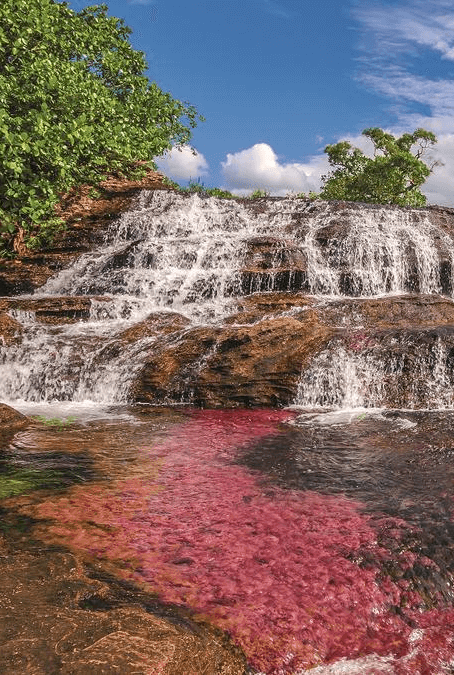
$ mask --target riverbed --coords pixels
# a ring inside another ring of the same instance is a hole
[[[134,606],[134,592],[147,594],[173,616],[206,623],[222,631],[245,656],[251,672],[273,675],[360,673],[410,675],[454,672],[453,541],[453,411],[250,409],[199,410],[188,406],[122,406],[102,407],[80,404],[24,404],[15,406],[36,421],[3,445],[0,489],[3,535],[10,552],[70,555],[129,588],[129,603]],[[23,565],[20,583],[25,586],[34,566]],[[25,631],[22,620],[17,650],[27,649]],[[15,606],[9,608],[9,635],[14,634]],[[89,614],[101,611],[95,602],[83,607]],[[149,668],[122,672],[159,673]]]

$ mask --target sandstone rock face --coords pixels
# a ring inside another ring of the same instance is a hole
[[[5,404],[0,404],[0,433],[3,435],[12,431],[14,431],[26,425],[30,422],[29,418],[17,411],[13,408]]]
[[[32,293],[58,271],[69,265],[72,261],[104,240],[105,234],[113,219],[128,208],[139,192],[144,189],[175,191],[163,182],[163,175],[158,172],[151,171],[140,181],[129,180],[113,175],[109,176],[105,181],[101,182],[94,193],[92,186],[83,185],[63,196],[55,214],[65,222],[65,229],[56,236],[51,248],[44,252],[23,250],[20,256],[12,261],[0,260],[0,296],[7,296]]]
[[[315,312],[307,312],[297,318],[279,317],[242,325],[227,325],[212,327],[198,327],[188,330],[176,341],[171,335],[161,341],[146,360],[140,379],[135,388],[136,400],[151,402],[190,401],[203,407],[261,405],[282,405],[290,402],[301,370],[308,358],[325,344],[332,331],[320,324]]]
[[[407,354],[406,375],[396,384],[402,391],[390,393],[390,402],[396,407],[398,400],[404,400],[412,378],[411,364],[416,358],[422,343],[432,346],[437,336],[442,336],[451,343],[454,323],[454,303],[442,297],[405,296],[367,299],[347,299],[321,302],[314,298],[298,294],[267,293],[249,296],[239,303],[240,312],[230,317],[220,326],[187,328],[182,332],[171,333],[159,340],[146,358],[141,374],[133,388],[136,401],[153,403],[190,402],[204,407],[267,406],[289,405],[295,399],[299,377],[314,358],[336,340],[355,354],[373,348],[377,359],[385,363],[399,348]]]
[[[60,673],[64,675],[100,675],[118,672],[124,675],[200,675],[244,675],[246,664],[241,652],[219,631],[181,616],[170,608],[165,608],[151,598],[108,580],[99,580],[85,568],[82,562],[70,553],[46,551],[10,553],[0,540],[0,571],[2,582],[0,590],[0,671],[5,675],[17,675],[21,673]]]
[[[81,321],[89,319],[92,301],[109,303],[113,301],[110,297],[93,296],[53,296],[53,297],[31,298],[0,298],[0,334],[7,340],[8,330],[10,334],[14,328],[21,329],[21,324],[5,312],[23,312],[32,313],[35,320],[40,323],[57,325]],[[8,317],[3,321],[3,316]]]

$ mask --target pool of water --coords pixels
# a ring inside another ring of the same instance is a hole
[[[454,411],[353,410],[340,412],[317,410],[196,410],[190,407],[129,406],[102,408],[82,405],[17,406],[21,411],[34,416],[37,422],[4,442],[0,462],[1,533],[10,550],[67,551],[141,593],[150,593],[164,606],[225,631],[245,655],[251,672],[278,675],[314,674],[429,675],[454,672],[453,518],[454,440]],[[21,584],[32,573],[24,565]],[[9,615],[14,628],[14,606]]]

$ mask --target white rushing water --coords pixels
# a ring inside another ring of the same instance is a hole
[[[369,208],[347,207],[340,227],[335,210],[326,202],[313,204],[294,198],[262,200],[258,209],[253,204],[163,191],[142,191],[128,212],[114,222],[101,247],[82,256],[47,282],[34,297],[67,295],[109,295],[110,302],[92,299],[89,320],[75,325],[49,326],[36,322],[33,312],[16,312],[15,317],[24,327],[24,340],[20,347],[0,345],[0,399],[6,401],[93,401],[101,403],[125,402],[128,397],[129,386],[148,349],[152,349],[154,338],[148,338],[109,356],[106,348],[121,331],[157,311],[182,313],[194,324],[216,323],[235,310],[235,299],[243,292],[241,270],[247,263],[247,240],[267,236],[275,241],[275,263],[278,268],[286,246],[297,252],[303,268],[304,293],[336,297],[346,294],[369,296],[404,292],[416,284],[419,293],[442,293],[441,269],[444,264],[445,285],[451,294],[454,245],[451,237],[431,223],[428,212],[379,207]],[[344,370],[357,375],[331,376],[327,363],[324,376],[315,368],[315,387],[308,404],[325,399],[322,391],[330,377],[346,393],[336,397],[333,406],[362,401],[361,386],[354,383],[365,378],[370,401],[380,400],[380,392],[371,381],[379,378],[378,365],[341,354],[336,357],[342,361]],[[267,289],[273,291],[276,277],[271,270],[268,274]],[[297,277],[290,275],[290,286]]]
[[[389,407],[389,401],[395,394],[401,403],[399,407],[411,409],[454,409],[454,388],[452,364],[449,355],[452,345],[446,344],[439,336],[430,345],[393,338],[387,351],[371,349],[359,351],[350,350],[339,340],[334,340],[328,347],[315,357],[309,367],[303,373],[299,382],[297,394],[294,404],[306,408],[324,408],[342,410]]]
[[[157,309],[168,308],[182,312],[197,321],[217,321],[228,313],[230,299],[241,293],[240,270],[245,260],[246,240],[259,236],[283,238],[276,242],[276,267],[286,243],[299,252],[306,269],[308,291],[315,295],[341,296],[345,295],[370,296],[407,292],[415,274],[419,293],[441,293],[440,267],[443,261],[450,266],[450,282],[452,287],[452,264],[454,260],[454,242],[448,234],[432,224],[426,212],[408,211],[379,207],[371,209],[352,208],[348,213],[348,220],[340,229],[346,234],[341,238],[334,236],[325,244],[324,230],[338,223],[328,202],[322,202],[316,207],[298,199],[266,200],[266,208],[259,213],[234,200],[179,195],[175,193],[143,191],[131,210],[116,221],[100,249],[82,256],[77,262],[47,282],[40,292],[45,295],[112,294],[116,301],[111,307],[111,318],[123,318],[126,310],[136,320]],[[343,289],[346,275],[350,280],[350,294]]]

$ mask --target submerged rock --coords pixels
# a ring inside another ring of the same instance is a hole
[[[10,440],[14,435],[17,432],[32,422],[32,420],[13,408],[0,402],[0,442],[3,444]],[[0,450],[4,449],[0,445]]]
[[[52,551],[10,553],[0,538],[0,573],[2,581],[0,589],[0,670],[5,675],[17,675],[21,673],[59,673],[63,675],[97,675],[117,672],[126,675],[153,673],[153,675],[181,675],[185,673],[203,673],[207,675],[244,675],[246,662],[240,650],[220,631],[178,615],[177,608],[165,607],[150,596],[109,579],[104,572],[100,579],[71,553]]]

